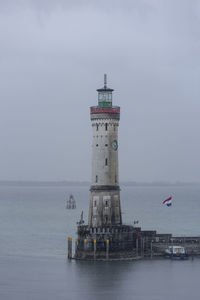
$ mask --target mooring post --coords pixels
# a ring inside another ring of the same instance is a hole
[[[151,240],[150,248],[151,250],[151,260],[153,255],[152,248],[152,242],[154,241]]]
[[[87,243],[87,239],[84,239],[84,259],[86,257]]]
[[[141,257],[143,257],[143,239],[144,238],[140,237],[140,243],[141,253]]]
[[[96,260],[96,239],[94,239],[94,260]]]
[[[144,254],[145,244],[145,238],[143,236],[143,256],[144,258]]]
[[[71,259],[72,257],[72,238],[70,237],[68,237],[68,259]]]
[[[109,239],[107,239],[106,242],[106,260],[109,260]]]
[[[77,257],[77,253],[78,243],[78,239],[76,237],[75,242],[75,257]]]
[[[138,238],[137,236],[136,243],[136,257],[138,257]]]
[[[191,252],[192,256],[192,261],[194,258],[194,245],[192,240],[192,248]]]
[[[141,257],[144,257],[144,237],[141,237],[140,241],[141,245]]]

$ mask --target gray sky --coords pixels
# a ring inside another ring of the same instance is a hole
[[[163,180],[176,181],[200,181],[200,142],[199,138],[200,122],[200,86],[199,82],[200,66],[200,1],[188,0],[84,0],[23,0],[0,0],[0,180],[90,180],[91,168],[91,149],[92,135],[89,112],[89,106],[97,104],[97,88],[102,87],[104,73],[108,74],[109,86],[115,89],[113,105],[121,105],[121,117],[119,135],[119,148],[120,180],[147,181]]]

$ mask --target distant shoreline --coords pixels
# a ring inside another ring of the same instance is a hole
[[[0,186],[17,186],[38,187],[55,187],[74,186],[90,186],[90,182],[84,181],[13,181],[8,181],[4,180],[6,181],[0,181]],[[134,187],[143,187],[155,187],[174,186],[199,186],[200,184],[199,182],[143,182],[121,181],[120,184],[121,186]]]

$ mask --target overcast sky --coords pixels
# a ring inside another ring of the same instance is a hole
[[[113,104],[121,106],[121,116],[119,132],[119,152],[120,180],[147,181],[200,181],[200,50],[200,1],[190,0],[73,0],[0,0],[0,180],[90,180],[91,172],[91,152],[92,134],[89,111],[89,106],[97,104],[97,88],[103,87],[103,73],[108,73],[108,85],[115,90]]]

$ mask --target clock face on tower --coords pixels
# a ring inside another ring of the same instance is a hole
[[[116,140],[115,139],[112,143],[112,147],[114,151],[115,149],[115,152],[118,148],[118,144]]]

